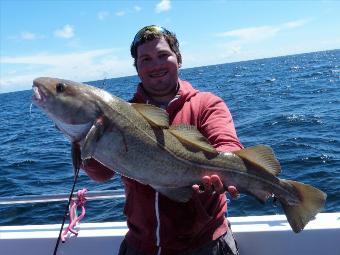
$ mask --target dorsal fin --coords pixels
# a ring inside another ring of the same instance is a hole
[[[164,110],[155,106],[148,104],[131,103],[131,106],[141,114],[151,125],[162,128],[168,128],[169,126],[169,120],[168,113]]]
[[[208,139],[203,136],[195,126],[185,125],[174,125],[169,128],[169,132],[175,136],[179,140],[184,144],[192,147],[195,149],[199,149],[206,152],[215,154],[219,154],[218,153],[214,147],[209,143]]]
[[[269,146],[263,145],[260,145],[256,146],[250,147],[237,151],[232,152],[234,153],[240,157],[245,161],[275,176],[276,176],[280,173],[281,169],[280,164],[276,158],[273,151]]]

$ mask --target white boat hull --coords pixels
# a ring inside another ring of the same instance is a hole
[[[276,255],[313,254],[320,254],[327,255],[340,254],[339,244],[340,240],[340,213],[322,213],[317,215],[316,219],[310,222],[301,233],[295,234],[291,229],[284,215],[260,216],[238,217],[229,217],[235,237],[239,245],[241,255],[263,255],[272,254]],[[125,222],[108,222],[106,223],[81,223],[78,228],[80,230],[78,236],[71,235],[65,243],[60,243],[58,251],[59,255],[91,255],[95,254],[106,255],[118,254],[119,245],[128,229]],[[38,225],[16,226],[0,226],[0,255],[48,255],[53,253],[60,226],[61,225]]]

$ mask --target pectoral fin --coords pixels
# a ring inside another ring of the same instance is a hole
[[[216,154],[217,156],[218,153],[214,147],[209,143],[208,139],[203,136],[196,127],[188,125],[177,125],[169,127],[169,132],[172,134],[185,145],[186,145],[193,148],[194,149],[198,149],[209,153]]]
[[[91,158],[94,154],[96,148],[96,144],[100,139],[104,133],[104,132],[107,127],[107,121],[105,117],[100,117],[102,118],[97,119],[95,123],[92,126],[90,130],[85,137],[83,147],[82,145],[81,156],[82,160],[85,160]]]
[[[147,104],[132,103],[131,106],[141,114],[151,125],[162,128],[168,128],[169,126],[169,120],[168,113],[164,110],[155,106]]]

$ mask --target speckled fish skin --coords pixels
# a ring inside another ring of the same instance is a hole
[[[294,232],[300,232],[304,227],[323,207],[326,199],[326,194],[314,187],[293,181],[276,178],[280,171],[280,165],[270,147],[262,145],[252,147],[232,153],[217,153],[210,144],[205,144],[204,140],[195,128],[186,126],[168,127],[166,112],[151,105],[131,104],[101,89],[75,82],[56,78],[43,77],[33,80],[33,101],[38,106],[53,120],[56,125],[71,141],[79,144],[81,149],[81,157],[85,165],[87,159],[93,158],[116,172],[145,184],[149,184],[162,194],[176,201],[185,202],[191,198],[193,190],[191,185],[200,183],[204,175],[218,174],[225,186],[235,185],[238,191],[252,195],[262,202],[274,195],[282,205],[288,220]]]

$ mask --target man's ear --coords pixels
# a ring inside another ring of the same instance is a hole
[[[134,57],[133,65],[136,69],[137,73],[138,72],[137,63],[137,61]]]
[[[138,74],[138,68],[136,62],[134,62],[133,66],[134,66]]]

